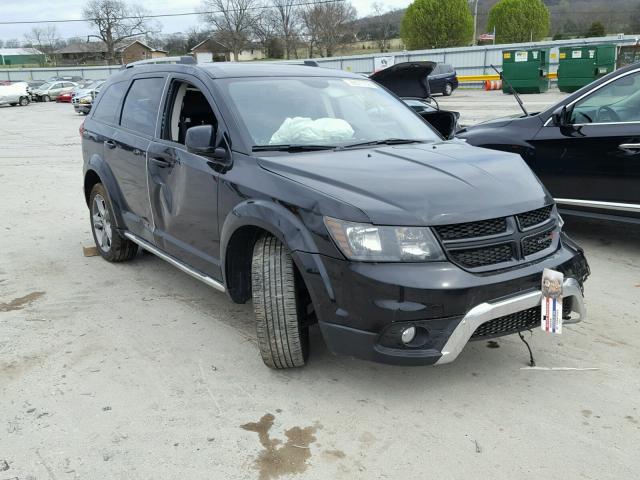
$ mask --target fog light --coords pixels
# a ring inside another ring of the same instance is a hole
[[[402,331],[401,335],[401,339],[404,344],[408,344],[412,342],[415,338],[416,334],[416,328],[412,326],[407,328],[406,328]]]

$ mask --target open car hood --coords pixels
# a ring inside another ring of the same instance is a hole
[[[426,98],[430,97],[430,88],[426,77],[434,70],[436,63],[428,61],[414,61],[396,64],[374,73],[369,78],[383,86],[395,94],[400,97],[405,97]]]

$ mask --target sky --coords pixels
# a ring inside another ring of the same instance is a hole
[[[82,9],[87,0],[0,0],[0,21],[21,21],[67,19],[82,18]],[[140,0],[136,2],[154,14],[177,13],[196,11],[201,5],[201,0]],[[197,15],[181,17],[171,17],[158,19],[163,33],[171,33],[185,31],[193,26],[202,25]],[[16,38],[23,42],[25,33],[29,32],[33,26],[46,26],[46,24],[36,25],[23,24],[19,25],[0,25],[0,39],[6,40]],[[66,38],[77,36],[85,36],[91,33],[89,25],[85,23],[59,23],[55,24],[61,37]],[[350,0],[361,17],[372,13],[372,1],[362,0]],[[377,0],[388,10],[405,7],[409,4],[411,0]],[[305,0],[295,0],[301,2]]]

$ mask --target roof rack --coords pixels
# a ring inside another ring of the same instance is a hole
[[[138,61],[127,64],[122,67],[121,69],[130,68],[141,65],[158,64],[189,64],[191,65],[196,64],[196,60],[191,56],[174,56],[172,57],[162,57],[143,60]]]

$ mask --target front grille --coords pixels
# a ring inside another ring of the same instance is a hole
[[[552,205],[551,205],[535,210],[516,215],[520,226],[523,229],[529,228],[533,226],[547,221],[550,217],[552,209]]]
[[[512,261],[514,256],[511,244],[502,244],[492,246],[477,248],[473,248],[461,250],[452,250],[448,253],[453,257],[454,261],[466,267],[471,268],[497,264]]]
[[[454,240],[495,235],[506,232],[507,226],[505,218],[497,218],[483,221],[456,224],[440,226],[436,227],[436,231],[442,240]]]
[[[470,340],[479,340],[502,336],[519,332],[521,331],[533,329],[541,324],[541,306],[537,306],[532,308],[494,319],[487,322],[479,326],[473,334]],[[571,305],[572,307],[571,297],[563,299],[563,318],[568,318],[571,313]]]
[[[549,253],[558,245],[559,237],[554,235],[557,228],[556,222],[552,220],[553,204],[545,207],[515,215],[474,222],[437,226],[433,227],[450,260],[462,267],[479,273],[502,268],[510,268],[526,261],[535,260],[537,258],[527,258],[535,254],[539,257]]]
[[[527,256],[537,253],[548,248],[552,245],[553,241],[553,229],[549,229],[541,233],[527,237],[522,240],[522,250],[524,255]]]

